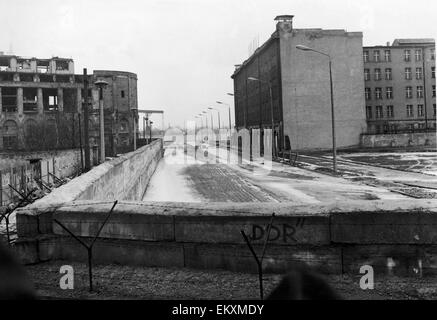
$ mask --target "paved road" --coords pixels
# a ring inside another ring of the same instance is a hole
[[[164,156],[153,176],[143,199],[145,201],[169,201],[192,202],[277,202],[283,199],[269,190],[253,183],[241,173],[224,164],[215,164],[215,157],[210,157],[210,161],[196,160],[189,156],[184,155],[183,149],[168,148],[165,152]]]
[[[202,202],[292,202],[298,204],[315,204],[331,201],[394,199],[406,199],[405,195],[393,192],[384,187],[374,186],[341,178],[280,164],[274,163],[273,170],[265,170],[249,165],[224,164],[216,163],[216,157],[212,149],[205,158],[202,149],[196,158],[185,155],[182,147],[178,148],[168,147],[150,183],[143,200],[147,201]],[[220,159],[227,159],[226,149],[220,155]]]
[[[183,172],[188,178],[197,192],[204,198],[214,202],[273,202],[280,201],[281,198],[276,196],[270,191],[261,187],[254,185],[240,173],[234,170],[228,166],[223,164],[200,164],[188,166]]]

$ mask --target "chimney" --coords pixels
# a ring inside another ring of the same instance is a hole
[[[282,30],[280,31],[291,33],[293,28],[293,20],[294,16],[292,15],[279,15],[281,16],[276,16],[274,20],[277,21],[278,21],[276,26],[277,30]]]
[[[389,47],[390,46],[390,42],[386,42],[386,46]]]

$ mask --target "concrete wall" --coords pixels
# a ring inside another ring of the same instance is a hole
[[[436,147],[436,132],[428,132],[426,133],[414,133],[392,134],[366,135],[361,135],[361,147],[365,148],[388,147],[400,147],[419,146]]]
[[[284,133],[289,136],[292,150],[319,149],[332,148],[331,127],[331,108],[330,95],[329,58],[314,52],[297,50],[296,45],[305,45],[330,55],[332,59],[332,71],[335,111],[336,141],[338,147],[358,146],[360,142],[360,134],[366,131],[366,123],[364,99],[363,65],[362,56],[362,33],[339,30],[305,29],[296,29],[292,31],[282,31],[279,25],[280,35],[280,48],[282,79],[282,92],[284,127]]]
[[[233,204],[214,203],[204,204],[136,202],[120,202],[102,230],[101,237],[96,243],[94,254],[96,263],[114,263],[150,266],[183,267],[213,269],[219,268],[242,272],[256,272],[256,265],[249,250],[243,240],[240,230],[244,230],[254,244],[255,250],[260,253],[266,234],[264,229],[269,222],[272,212],[276,213],[263,267],[268,272],[285,272],[295,261],[303,261],[324,273],[358,273],[359,267],[366,264],[372,265],[377,272],[404,275],[420,270],[424,275],[437,272],[437,200],[416,200],[398,201],[355,201],[348,203],[332,203],[324,206],[316,205],[296,206],[292,204],[245,203]],[[54,259],[66,259],[74,261],[86,260],[86,251],[52,220],[57,219],[77,235],[84,238],[93,237],[110,210],[112,202],[81,201],[55,208],[46,206],[20,209],[17,215],[17,223],[19,239],[15,247],[23,262],[30,263]]]
[[[144,146],[133,152],[128,153],[95,167],[88,172],[74,179],[68,183],[54,190],[49,194],[28,207],[31,209],[35,207],[44,206],[50,207],[79,200],[91,200],[95,201],[102,200],[137,200],[141,199],[145,191],[149,181],[155,170],[158,163],[162,156],[162,140],[155,140],[152,144]]]

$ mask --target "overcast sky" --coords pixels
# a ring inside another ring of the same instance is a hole
[[[155,108],[164,110],[166,121],[172,124],[179,124],[210,106],[214,106],[216,100],[233,101],[226,93],[233,90],[231,76],[234,66],[247,58],[249,43],[258,37],[260,46],[275,29],[274,16],[284,14],[295,14],[294,24],[295,28],[322,28],[364,32],[364,45],[374,45],[383,44],[396,38],[436,37],[436,1],[430,0],[266,0],[45,0],[0,0],[0,51],[8,52],[12,46],[13,54],[43,58],[54,56],[69,57],[75,59],[75,72],[80,74],[85,66],[90,71],[100,69],[129,71],[138,74],[138,96],[140,109]],[[222,118],[227,114],[223,107]]]

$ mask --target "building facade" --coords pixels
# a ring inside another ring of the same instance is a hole
[[[361,133],[366,132],[366,117],[365,113],[362,52],[362,32],[347,32],[343,30],[293,29],[292,16],[278,16],[276,29],[272,36],[245,61],[237,67],[232,77],[234,81],[235,115],[237,129],[272,128],[272,113],[275,136],[275,150],[280,151],[284,149],[301,150],[332,148],[330,83],[329,62],[328,57],[312,52],[297,50],[296,45],[303,45],[323,52],[331,56],[335,113],[336,142],[338,147],[349,147],[359,145]],[[269,84],[272,89],[272,101],[270,101]],[[263,81],[252,81],[252,77]]]
[[[423,131],[428,129],[435,130],[436,126],[436,104],[435,57],[435,39],[395,39],[392,45],[367,47],[363,48],[366,112],[369,133],[389,133]]]
[[[13,55],[0,54],[0,150],[42,150],[78,147],[83,140],[83,130],[84,76],[74,74],[74,63],[72,59],[68,59],[56,57],[48,59],[26,58]],[[103,71],[99,70],[88,76],[89,87],[88,88],[89,127],[90,147],[97,147],[99,143],[99,95],[98,88],[93,85],[98,78],[106,81],[110,84],[104,89],[105,147],[107,156],[113,156],[120,151],[124,152],[132,145],[134,125],[138,118],[137,93],[137,78],[135,74],[127,72],[109,71]]]

